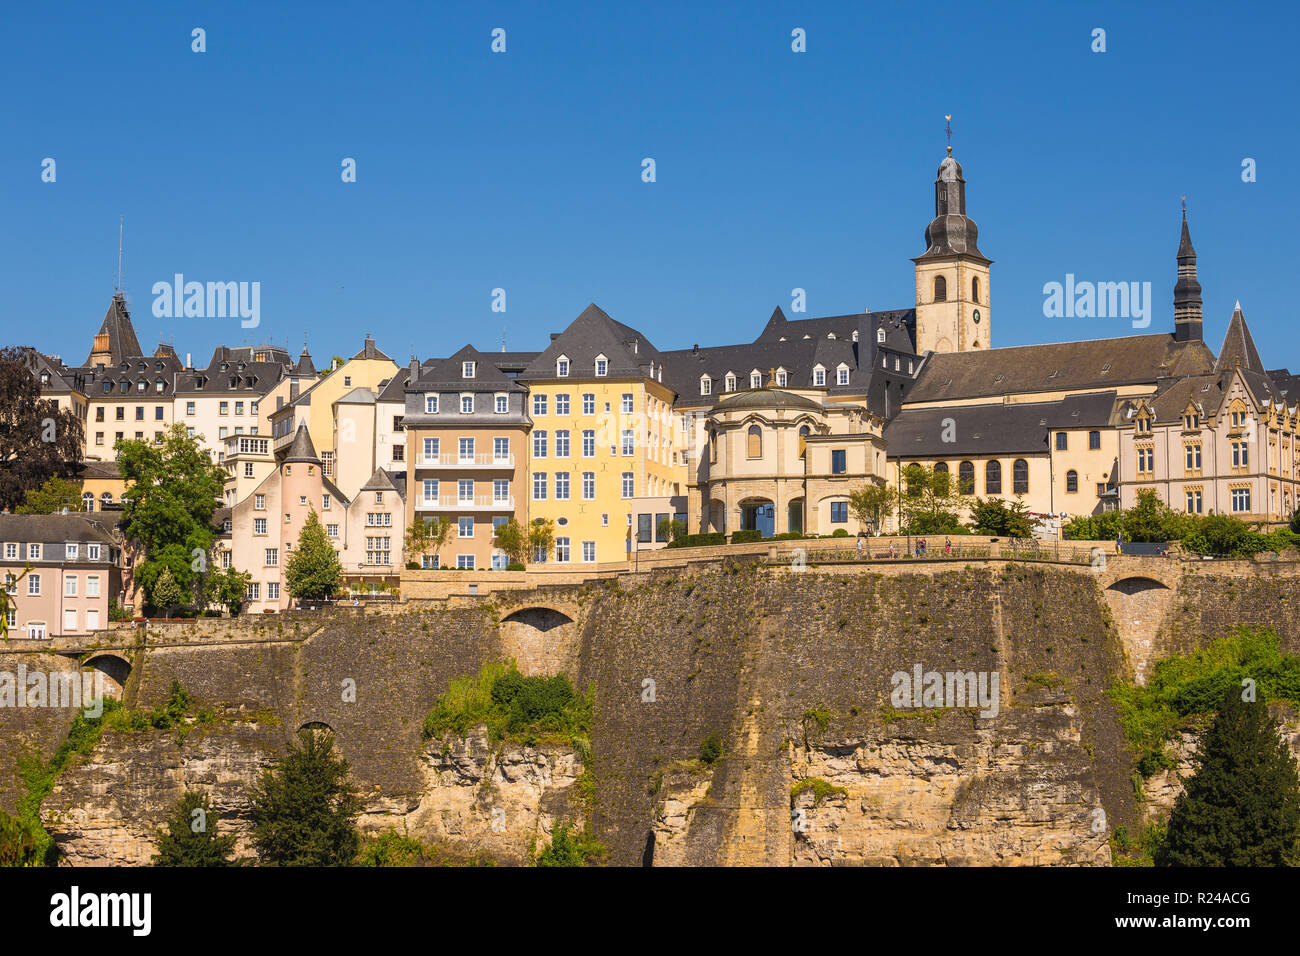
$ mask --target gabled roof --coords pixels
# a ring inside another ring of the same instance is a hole
[[[1068,397],[1057,402],[971,405],[966,406],[907,409],[898,414],[884,429],[889,457],[923,457],[949,460],[963,456],[1026,454],[1045,454],[1049,452],[1049,432],[1055,428],[1101,427],[1107,425],[1116,395],[1113,390],[1100,393]],[[955,441],[943,441],[949,436]]]
[[[907,398],[910,403],[996,396],[1004,394],[1106,387],[1209,372],[1215,363],[1209,349],[1200,341],[1177,342],[1170,332],[1135,336],[936,354],[931,355]]]
[[[364,343],[363,349],[353,356],[352,360],[372,359],[394,361],[377,348],[374,339],[367,333]]]
[[[107,348],[111,356],[111,364],[117,365],[124,361],[144,354],[135,333],[125,301],[124,294],[118,291],[112,298],[98,334],[107,336]],[[92,346],[92,352],[88,355],[84,366],[88,367],[92,366],[91,358],[95,350]]]
[[[1239,366],[1260,373],[1264,372],[1263,365],[1244,318],[1239,300],[1235,306],[1224,340],[1214,367],[1214,372],[1221,372]]]
[[[411,378],[411,367],[403,368],[401,375],[407,391],[415,392],[436,391],[520,391],[524,389],[514,378],[502,371],[498,364],[500,353],[483,353],[470,345],[466,345],[447,358],[429,359],[417,368],[415,377]],[[463,363],[468,361],[475,362],[475,374],[473,378],[463,378]]]
[[[401,489],[399,489],[386,469],[379,467],[361,488],[360,491],[392,491],[397,492]]]
[[[377,402],[395,402],[404,405],[405,399],[405,386],[410,374],[409,367],[401,367],[392,377],[380,383],[380,391],[377,398]]]
[[[660,365],[660,353],[643,333],[614,320],[593,303],[588,306],[564,331],[555,336],[548,347],[530,363],[519,377],[525,381],[558,380],[556,361],[562,355],[570,359],[571,378],[584,379],[593,377],[596,357],[603,355],[608,363],[607,378],[633,378],[648,375],[650,364]]]
[[[376,400],[376,393],[367,387],[357,387],[348,392],[337,400],[335,404],[348,404],[371,405],[375,404]]]

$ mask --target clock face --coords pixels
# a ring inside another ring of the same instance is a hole
[[[973,319],[976,324],[981,323],[981,315],[978,309],[973,312]]]

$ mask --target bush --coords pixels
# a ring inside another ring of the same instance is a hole
[[[762,531],[755,529],[735,531],[731,536],[730,543],[737,544],[758,542],[763,539]]]
[[[528,738],[538,733],[550,732],[584,735],[590,731],[591,698],[576,693],[566,676],[524,677],[512,663],[487,662],[483,665],[477,676],[453,679],[446,693],[442,694],[424,721],[423,730],[425,738],[441,738],[448,730],[462,737],[478,724],[486,724],[491,739],[499,740],[509,736]]]
[[[536,865],[540,867],[579,867],[588,865],[608,852],[602,844],[585,831],[576,831],[569,823],[562,821],[556,824],[551,841],[537,858]]]
[[[505,570],[510,571],[522,571],[526,570],[526,566],[522,563],[518,562],[511,562],[506,566]]]
[[[404,567],[408,570],[419,570],[420,566],[418,562],[412,561],[407,561]]]
[[[841,528],[834,530],[831,536],[839,538],[842,537],[848,537],[849,535],[848,530]]]
[[[712,765],[723,755],[723,743],[720,735],[715,731],[707,736],[700,746],[699,758],[702,763]]]
[[[727,543],[726,534],[719,532],[686,535],[674,540],[667,545],[668,548],[695,547],[723,545]]]

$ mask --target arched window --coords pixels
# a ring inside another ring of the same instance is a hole
[[[106,491],[101,494],[101,506],[112,504],[113,498],[111,492]]]
[[[934,471],[938,473],[949,474],[949,468],[946,462],[937,462],[934,467]]]
[[[1027,461],[1023,459],[1016,459],[1013,463],[1013,494],[1024,494],[1029,492],[1029,470]]]
[[[762,429],[757,425],[752,425],[748,430],[748,458],[762,458]]]
[[[1000,463],[996,460],[989,460],[986,465],[986,470],[985,493],[989,495],[1001,494],[1001,485],[1002,475]]]
[[[1066,474],[1066,493],[1077,493],[1078,489],[1078,476],[1076,470],[1068,470]]]
[[[945,462],[937,462],[934,466],[933,470],[934,474],[934,487],[937,494],[945,494],[950,486],[950,473],[948,464]]]
[[[977,305],[980,301],[980,281],[978,276],[972,279],[972,296],[973,300]]]
[[[974,494],[975,479],[974,466],[971,461],[962,461],[959,465],[959,493],[969,495]]]
[[[83,508],[86,512],[93,512],[94,510],[95,500],[93,492],[84,492],[82,496]]]
[[[946,278],[942,275],[937,275],[934,280],[934,302],[946,301],[947,297],[947,293]]]

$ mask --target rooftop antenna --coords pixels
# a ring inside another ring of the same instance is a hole
[[[952,152],[951,141],[951,127],[950,122],[951,118],[951,114],[945,114],[946,125],[945,128],[947,139],[947,154],[950,158]]]
[[[120,294],[122,291],[122,270],[123,248],[124,220],[124,215],[121,215],[119,225],[119,252],[117,276],[115,292]]]

